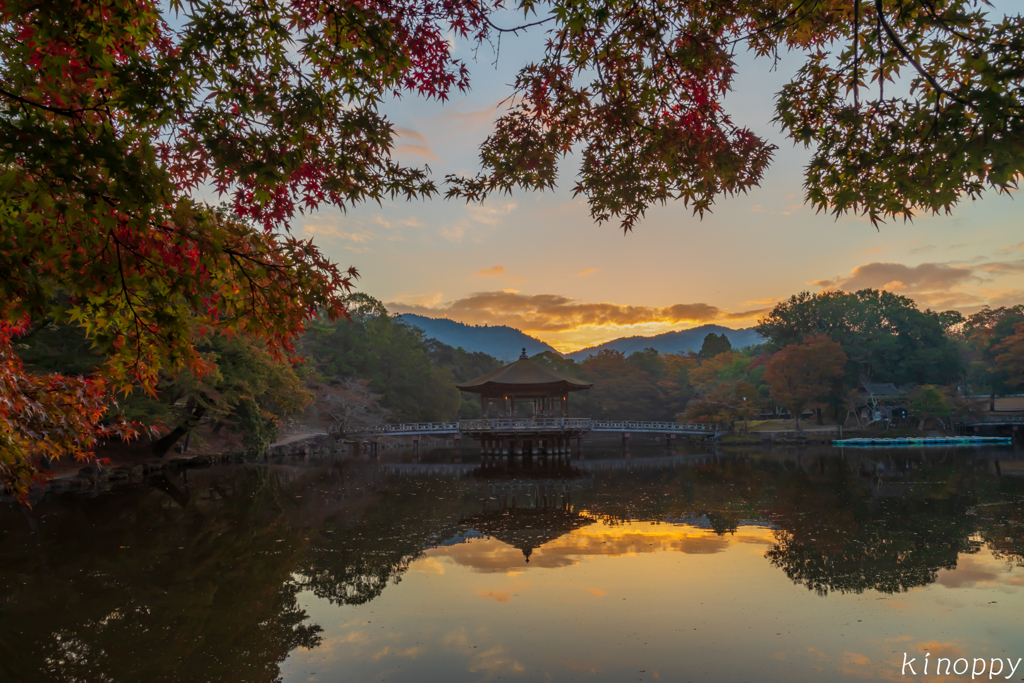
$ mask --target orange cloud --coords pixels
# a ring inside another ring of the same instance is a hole
[[[868,288],[885,290],[911,297],[922,306],[939,310],[956,308],[966,313],[986,305],[994,306],[1020,303],[1024,272],[1024,259],[982,262],[968,265],[955,263],[923,263],[913,266],[897,262],[871,262],[857,266],[847,275],[840,274],[832,278],[815,280],[810,284],[825,289],[837,289],[851,292]],[[986,288],[987,284],[999,279],[1008,287]]]
[[[773,537],[771,530],[760,527],[742,527],[734,536],[719,536],[713,532],[684,525],[658,525],[647,523],[637,523],[622,527],[607,527],[603,525],[593,525],[579,529],[542,545],[530,554],[528,563],[523,551],[494,538],[432,549],[426,553],[429,558],[445,557],[456,564],[484,573],[503,571],[507,574],[527,568],[558,568],[576,565],[584,558],[597,556],[616,557],[661,552],[677,552],[702,555],[720,553],[733,544],[769,545]],[[508,594],[489,590],[480,596],[503,602]],[[600,598],[608,594],[600,589],[587,589],[590,594]]]
[[[394,130],[395,135],[404,139],[413,140],[425,144],[428,142],[427,138],[422,134],[414,130],[400,127],[396,127]]]
[[[486,591],[488,592],[481,593],[480,596],[487,599],[492,599],[500,603],[506,603],[510,601],[511,597],[509,593],[502,591]]]
[[[708,322],[729,315],[750,316],[750,312],[742,314],[726,314],[717,307],[704,303],[677,304],[665,307],[637,306],[608,303],[591,303],[578,301],[565,296],[548,294],[528,295],[513,291],[477,292],[465,298],[432,307],[394,302],[387,304],[388,309],[396,313],[412,313],[433,317],[445,317],[469,324],[507,325],[529,333],[560,332],[586,326],[624,326],[657,323],[671,324]]]
[[[476,272],[476,275],[486,277],[493,277],[502,275],[506,273],[506,268],[500,265],[496,265],[486,269],[482,269]]]
[[[401,144],[396,146],[392,154],[395,156],[406,156],[421,157],[436,160],[441,158],[434,154],[430,146],[419,144]]]

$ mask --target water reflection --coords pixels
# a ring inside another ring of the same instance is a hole
[[[44,500],[32,510],[0,509],[0,679],[22,681],[231,681],[404,679],[474,680],[500,676],[643,677],[646,656],[664,676],[691,673],[679,653],[700,644],[701,680],[772,677],[813,680],[818,654],[827,652],[833,677],[882,677],[890,653],[929,642],[930,625],[955,616],[960,648],[997,648],[1024,613],[1024,477],[1011,475],[1020,461],[1004,450],[850,454],[759,450],[649,457],[591,457],[568,470],[530,477],[479,476],[474,464],[352,462],[192,470],[92,498],[69,494]],[[843,660],[852,640],[876,651],[856,658]],[[999,591],[989,606],[964,591]],[[850,609],[875,624],[875,632],[862,632]],[[729,656],[729,638],[742,640],[746,655]]]

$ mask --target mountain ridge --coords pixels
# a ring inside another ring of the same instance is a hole
[[[759,344],[764,341],[753,328],[734,329],[712,324],[669,332],[651,336],[638,336],[622,337],[562,355],[576,361],[581,361],[606,349],[620,351],[626,355],[648,348],[654,348],[663,353],[677,353],[691,351],[699,351],[707,334],[725,334],[734,349]]]
[[[558,353],[552,346],[515,328],[503,325],[493,326],[481,325],[469,325],[445,318],[430,318],[416,314],[407,313],[394,316],[422,330],[428,338],[433,338],[452,347],[460,347],[469,352],[482,352],[504,361],[512,361],[519,357],[524,347],[530,356],[548,351]]]
[[[470,325],[445,318],[430,318],[416,314],[408,313],[395,316],[424,331],[426,337],[435,339],[452,347],[460,347],[469,352],[482,352],[504,361],[511,361],[518,358],[524,346],[529,356],[548,351],[579,362],[605,349],[612,349],[626,354],[652,347],[663,353],[677,353],[689,351],[699,351],[707,334],[725,334],[735,349],[763,342],[753,328],[732,329],[712,324],[645,337],[641,336],[620,337],[600,344],[564,354],[559,353],[550,345],[515,328],[507,326]]]

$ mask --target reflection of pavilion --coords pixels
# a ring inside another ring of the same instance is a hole
[[[528,563],[533,550],[553,541],[564,535],[595,522],[593,518],[585,517],[573,511],[563,509],[523,508],[516,509],[486,512],[464,519],[462,523],[481,533],[499,540],[522,551]]]

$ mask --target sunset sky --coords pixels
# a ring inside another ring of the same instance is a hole
[[[510,324],[566,352],[620,336],[656,334],[712,322],[735,328],[750,326],[775,302],[801,290],[883,288],[914,298],[922,308],[976,310],[982,306],[1024,303],[1024,239],[1018,198],[990,193],[980,202],[963,204],[950,216],[921,216],[912,223],[886,224],[879,231],[864,219],[817,214],[803,203],[802,169],[810,154],[791,145],[771,123],[773,98],[799,63],[785,58],[774,72],[769,61],[742,58],[733,93],[725,101],[734,123],[747,126],[780,147],[762,186],[746,195],[722,199],[702,221],[679,203],[651,209],[633,233],[624,236],[617,224],[594,225],[583,200],[570,195],[578,161],[569,157],[561,166],[559,190],[543,194],[518,193],[474,205],[440,199],[361,206],[347,212],[328,210],[298,218],[293,231],[313,239],[342,266],[354,265],[362,272],[359,288],[385,302],[391,312],[413,312],[475,324]],[[490,48],[481,48],[475,62],[467,45],[456,43],[456,54],[470,61],[474,90],[443,105],[409,97],[384,107],[401,136],[395,155],[410,165],[428,164],[441,187],[445,173],[473,174],[478,170],[477,147],[490,131],[518,67],[543,44],[540,32],[524,38],[503,39],[497,68]]]

